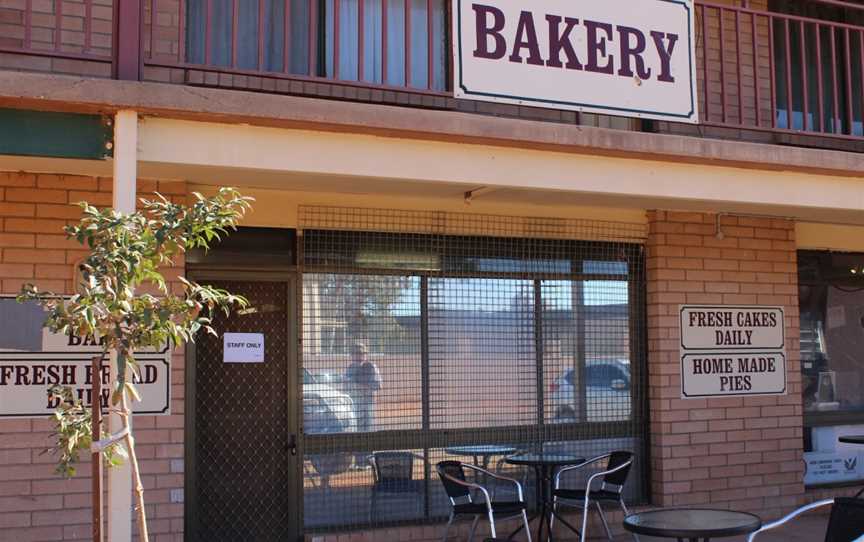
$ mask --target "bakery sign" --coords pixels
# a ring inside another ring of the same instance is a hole
[[[693,0],[613,0],[593,1],[551,0],[455,0],[452,12],[454,34],[454,90],[457,98],[692,123],[698,122],[697,107]]]
[[[786,394],[786,373],[785,329],[783,308],[771,306],[705,305],[685,305],[680,307],[680,322],[681,392],[683,398],[696,398],[722,396],[767,395]]]
[[[20,304],[12,297],[0,297],[0,418],[42,417],[52,415],[58,400],[47,393],[54,384],[71,388],[75,396],[88,405],[92,403],[91,391],[94,377],[91,365],[93,357],[103,352],[99,338],[51,333],[42,326],[47,315],[40,306],[31,302]],[[170,415],[170,372],[171,350],[167,345],[159,348],[146,350],[136,353],[140,374],[133,379],[142,401],[132,401],[134,414]],[[102,376],[102,403],[107,409],[110,393],[110,373],[106,363]]]

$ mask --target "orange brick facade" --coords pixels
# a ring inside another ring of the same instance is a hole
[[[798,350],[799,328],[794,223],[789,220],[720,215],[717,235],[718,217],[713,214],[649,211],[647,250],[647,305],[650,436],[651,505],[707,505],[749,510],[774,518],[817,494],[806,493],[803,484],[803,423]],[[788,392],[786,396],[681,400],[680,391],[678,309],[684,303],[761,304],[784,306],[788,364]],[[72,293],[74,264],[86,254],[64,238],[61,228],[79,216],[75,201],[86,200],[101,205],[111,204],[111,179],[74,176],[0,172],[0,287],[5,295],[17,294],[23,282],[34,281],[43,288]],[[54,458],[41,452],[50,442],[52,426],[48,419],[0,420],[0,541],[47,541],[87,539],[90,533],[89,465],[81,464],[79,477],[66,481],[54,474]],[[172,375],[172,415],[136,418],[135,425],[154,542],[183,540],[184,501],[184,356],[175,354]],[[439,540],[441,526],[432,525],[310,537],[306,539],[333,542],[348,540]],[[139,193],[161,192],[179,201],[186,198],[185,184],[141,180]],[[182,270],[182,263],[166,273],[173,277]],[[468,525],[462,525],[457,533],[464,538]],[[610,515],[620,526],[620,514]]]
[[[45,289],[67,294],[74,291],[74,267],[86,254],[77,243],[67,241],[61,229],[80,215],[75,203],[84,200],[101,206],[111,204],[111,179],[74,176],[0,172],[0,287],[4,295],[16,295],[24,282],[32,282]],[[90,465],[86,457],[78,467],[78,476],[66,481],[54,473],[56,458],[42,452],[51,442],[53,423],[47,419],[0,419],[0,542],[51,541],[91,539]],[[171,416],[136,417],[134,423],[153,541],[182,541],[183,511],[184,358],[176,354],[173,359]],[[139,181],[139,193],[151,193],[157,190],[169,197],[185,200],[186,189],[184,183],[159,183],[152,181]],[[166,270],[166,278],[175,277],[180,268]]]
[[[803,498],[803,427],[799,344],[799,316],[794,222],[780,219],[719,216],[719,236],[717,215],[655,211],[649,213],[647,309],[649,345],[648,352],[650,413],[652,494],[654,503],[661,506],[709,504],[760,512],[772,517],[794,508]],[[679,306],[683,304],[751,304],[783,306],[785,314],[788,395],[740,398],[681,399]]]

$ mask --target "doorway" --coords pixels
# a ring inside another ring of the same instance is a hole
[[[297,380],[295,281],[284,276],[266,277],[234,272],[224,278],[195,275],[195,279],[249,299],[249,307],[226,317],[223,313],[215,314],[213,324],[216,336],[200,333],[195,344],[190,346],[186,359],[193,363],[187,370],[187,453],[187,540],[212,542],[245,540],[266,541],[298,540],[301,532],[299,517],[301,488],[298,466],[298,419]],[[258,363],[226,363],[223,359],[223,337],[225,333],[251,333],[264,335],[264,359]]]

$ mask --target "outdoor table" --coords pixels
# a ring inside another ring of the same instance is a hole
[[[530,519],[539,518],[537,529],[536,542],[543,542],[542,534],[545,525],[547,532],[548,540],[552,540],[551,524],[553,515],[579,537],[579,531],[555,512],[552,503],[552,485],[556,470],[560,467],[584,463],[585,459],[577,456],[558,453],[523,453],[504,458],[507,463],[518,465],[529,466],[534,468],[538,486],[536,493],[537,512]],[[521,526],[510,535],[510,539],[523,528]]]
[[[849,436],[841,436],[838,438],[839,442],[844,443],[851,444],[864,445],[864,435],[853,435]],[[855,495],[855,498],[860,498],[864,493],[864,488]]]
[[[719,538],[750,534],[760,529],[763,521],[757,516],[751,513],[714,509],[663,509],[632,514],[625,517],[623,524],[625,530],[637,534],[665,538],[674,538],[681,542],[688,540],[692,542],[709,541],[713,538]]]
[[[497,456],[506,456],[514,453],[518,450],[513,446],[496,445],[479,445],[475,446],[457,446],[445,448],[445,452],[451,455],[472,457],[475,466],[488,470],[488,466],[492,457]]]

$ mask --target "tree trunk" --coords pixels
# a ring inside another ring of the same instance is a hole
[[[146,514],[144,504],[144,490],[140,475],[140,471],[135,450],[134,438],[133,438],[130,430],[125,437],[133,479],[133,487],[135,494],[136,504],[137,520],[139,535],[139,542],[149,542]],[[121,392],[121,401],[123,413],[122,417],[124,429],[130,429],[130,421],[132,414],[131,408],[128,405],[126,391],[124,388]]]

